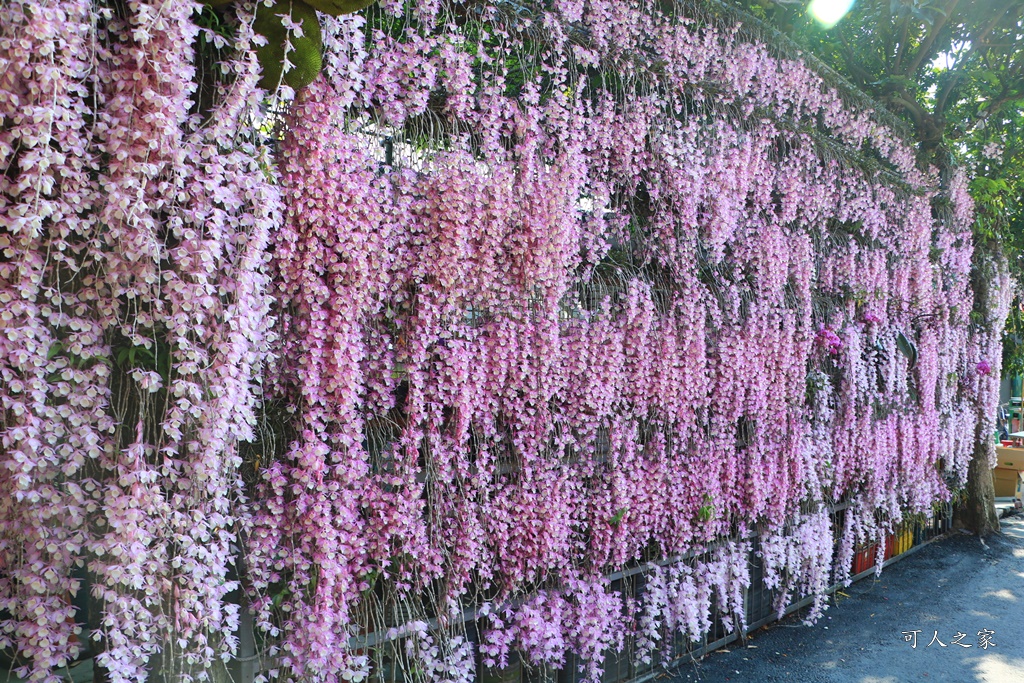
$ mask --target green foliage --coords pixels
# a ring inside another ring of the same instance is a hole
[[[1003,344],[1003,376],[1024,375],[1024,313],[1021,309],[1021,303],[1018,296],[1018,300],[1012,308],[1006,322]]]
[[[715,510],[713,498],[709,494],[705,494],[703,501],[703,505],[698,509],[698,519],[703,522],[707,522],[714,518],[715,514]]]
[[[214,7],[212,2],[201,6],[198,10],[198,14],[195,20],[195,24],[206,31],[201,31],[197,37],[201,48],[211,47],[217,49],[208,31],[217,36],[224,38],[226,43],[234,38],[234,29]]]
[[[321,69],[323,47],[319,20],[315,9],[300,0],[280,0],[270,7],[260,4],[257,9],[253,30],[267,39],[267,43],[255,49],[263,71],[260,86],[267,90],[274,90],[282,80],[285,59],[292,65],[283,75],[283,82],[297,90],[309,85],[315,78]],[[289,15],[292,21],[301,24],[303,36],[291,35],[282,23],[281,15]],[[292,50],[285,52],[288,42]]]
[[[777,27],[895,113],[904,117],[931,153],[940,142],[962,138],[977,120],[1020,109],[1014,104],[1024,91],[1024,44],[1021,27],[1024,5],[1020,0],[991,0],[987,2],[968,2],[964,0],[859,0],[836,26],[827,30],[818,24],[809,13],[805,4],[768,0],[734,0],[738,4]]]
[[[308,0],[307,4],[320,11],[333,16],[337,16],[356,12],[372,4],[376,0]]]
[[[163,385],[168,386],[170,381],[172,364],[172,354],[169,346],[161,339],[155,342],[148,340],[131,340],[119,336],[112,347],[111,352],[117,366],[126,372],[136,369],[156,372],[160,375]]]
[[[897,348],[902,354],[908,358],[910,368],[913,368],[916,364],[918,356],[916,345],[901,331],[897,336]]]

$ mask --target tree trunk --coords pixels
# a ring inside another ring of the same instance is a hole
[[[1000,531],[1000,523],[995,507],[995,497],[992,470],[989,465],[991,452],[994,448],[991,434],[980,434],[981,427],[984,422],[980,419],[975,433],[976,439],[973,458],[970,463],[965,491],[966,499],[957,512],[957,526],[967,529],[983,537]]]
[[[989,405],[990,392],[980,391],[976,407],[977,411],[974,452],[969,466],[965,492],[965,501],[956,511],[956,526],[971,531],[982,537],[1001,531],[995,505],[995,497],[991,463],[995,462],[993,434],[994,417],[998,407],[998,388],[993,403]],[[987,350],[991,354],[992,376],[986,380],[999,383],[1001,362],[1001,346],[1008,292],[1011,286],[1007,260],[999,244],[976,241],[971,283],[974,290],[974,314],[979,323],[974,334],[981,336],[980,347],[983,353]]]

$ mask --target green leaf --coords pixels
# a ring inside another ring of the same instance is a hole
[[[909,362],[909,367],[912,368],[916,365],[918,354],[916,346],[903,332],[899,332],[897,336],[897,346],[900,352],[908,358]]]
[[[703,505],[698,511],[698,519],[703,522],[707,522],[711,520],[714,516],[714,506],[710,505]]]
[[[47,360],[51,360],[62,353],[64,349],[63,344],[59,341],[54,341],[48,350],[47,355]]]
[[[715,516],[715,510],[713,498],[710,494],[705,494],[703,500],[703,504],[698,511],[698,519],[703,522],[708,522]]]

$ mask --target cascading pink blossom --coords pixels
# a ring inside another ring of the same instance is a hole
[[[235,649],[241,582],[267,645],[265,677],[358,681],[386,662],[424,680],[472,680],[474,662],[503,667],[517,649],[531,665],[579,665],[590,681],[601,677],[602,656],[634,637],[641,660],[708,633],[716,610],[727,628],[742,628],[755,530],[767,588],[815,596],[813,619],[831,582],[848,580],[853,553],[947,496],[966,477],[978,416],[998,400],[998,338],[970,331],[971,205],[965,178],[917,166],[912,148],[874,113],[854,104],[807,65],[751,38],[742,27],[665,13],[657,2],[566,1],[512,12],[504,3],[386,3],[365,16],[324,17],[325,72],[284,111],[265,115],[248,5],[219,10],[234,31],[210,108],[203,109],[195,44],[226,39],[196,25],[198,4],[155,0],[113,10],[100,3],[15,0],[0,9],[0,217],[0,483],[13,493],[0,504],[0,646],[18,648],[30,664],[18,673],[42,681],[79,653],[69,596],[84,588],[73,572],[83,563],[102,613],[94,634],[112,681],[142,680],[151,670],[199,681]],[[638,595],[625,595],[605,577],[627,567],[644,575]],[[828,505],[849,500],[842,528],[832,529]],[[240,474],[252,469],[260,484],[246,488]],[[372,635],[384,638],[374,651],[358,644]]]
[[[423,595],[438,588],[445,601],[472,602],[475,590],[493,593],[503,607],[488,611],[479,647],[489,664],[503,664],[514,647],[535,663],[560,663],[569,652],[588,660],[587,675],[599,676],[601,653],[635,628],[642,652],[654,652],[667,628],[697,638],[708,629],[712,594],[729,627],[741,628],[749,546],[734,541],[707,555],[708,544],[758,524],[766,529],[762,554],[771,587],[818,596],[812,618],[821,612],[826,587],[847,577],[854,544],[876,541],[910,513],[925,513],[948,492],[942,472],[962,482],[971,439],[958,437],[972,392],[950,391],[950,378],[974,382],[978,355],[965,333],[970,253],[962,181],[953,179],[953,219],[932,218],[939,176],[916,166],[910,148],[868,112],[849,105],[812,70],[726,29],[663,15],[649,5],[558,3],[549,13],[515,17],[487,8],[485,23],[447,23],[432,9],[403,32],[368,26],[365,41],[340,23],[341,51],[365,66],[357,76],[332,73],[308,91],[284,146],[289,219],[279,241],[282,342],[281,387],[305,427],[291,454],[267,472],[271,504],[257,520],[269,553],[263,591],[284,580],[311,596],[298,613],[264,619],[284,627],[292,670],[327,673],[311,646],[326,630],[373,628],[356,619],[360,606],[398,599],[423,618],[433,611]],[[696,570],[651,570],[646,597],[616,606],[598,577],[618,566],[696,552]],[[820,150],[821,136],[846,149],[871,148],[888,170],[881,179]],[[852,498],[834,558],[828,503]],[[611,85],[575,65],[569,56],[622,78]],[[644,50],[661,57],[657,71],[630,67]],[[524,30],[542,38],[534,53],[516,52]],[[345,502],[343,518],[308,514]],[[326,535],[345,550],[323,558]],[[915,346],[913,361],[899,349],[903,337]],[[419,147],[424,130],[438,147]]]
[[[204,679],[216,661],[234,650],[239,607],[231,602],[238,522],[247,516],[240,473],[239,442],[254,439],[259,375],[269,349],[266,253],[270,226],[279,222],[278,194],[264,173],[266,150],[238,124],[258,120],[255,62],[244,52],[219,65],[233,76],[211,100],[202,121],[196,112],[196,3],[153,2],[118,7],[30,0],[4,5],[0,43],[0,150],[4,171],[0,179],[0,318],[4,319],[0,356],[0,482],[15,495],[0,502],[0,644],[20,651],[20,676],[49,681],[81,651],[70,599],[88,589],[99,609],[91,633],[97,661],[113,681],[141,681],[155,668],[181,680]],[[247,47],[246,28],[239,27],[237,45]]]

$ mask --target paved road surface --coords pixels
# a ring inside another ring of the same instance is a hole
[[[712,683],[729,682],[774,683],[1024,683],[1024,516],[1002,519],[1003,537],[991,540],[986,547],[974,536],[961,534],[933,543],[885,570],[880,579],[867,579],[850,586],[815,626],[806,627],[792,617],[751,634],[745,646],[733,643],[727,652],[719,651],[677,670],[673,677],[665,676],[658,683]],[[903,633],[919,630],[916,649]],[[993,645],[984,649],[978,642],[987,635]],[[957,633],[965,634],[960,642],[965,648],[953,642]],[[935,634],[946,647],[931,642]]]

